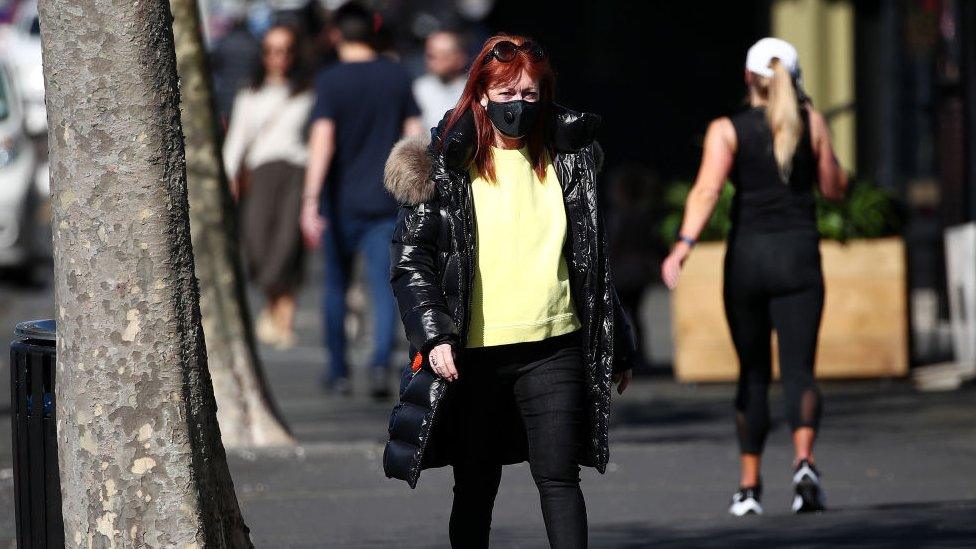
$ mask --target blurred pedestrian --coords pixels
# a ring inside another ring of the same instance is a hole
[[[639,363],[635,367],[644,366],[646,354],[643,343],[647,340],[647,328],[642,321],[641,302],[658,266],[668,252],[660,240],[647,236],[658,234],[659,220],[666,214],[661,207],[663,203],[663,191],[656,174],[645,165],[636,163],[621,166],[612,172],[608,178],[609,186],[609,206],[606,218],[608,243],[612,254],[612,267],[614,275],[614,284],[623,308],[632,321],[638,350]]]
[[[304,168],[307,158],[303,132],[313,101],[305,71],[297,55],[298,35],[290,26],[277,25],[267,32],[262,43],[262,61],[256,70],[250,87],[244,89],[236,96],[223,152],[226,172],[231,182],[233,195],[240,197],[243,252],[250,280],[263,290],[267,301],[257,320],[257,335],[262,342],[288,348],[294,343],[293,321],[295,308],[295,293],[302,276],[302,244],[299,224]]]
[[[242,5],[228,3],[225,9],[227,17],[231,20],[229,32],[216,42],[209,56],[210,67],[213,81],[215,101],[218,116],[223,128],[228,123],[234,100],[238,92],[249,85],[252,76],[261,64],[261,44],[252,34],[248,28],[246,10]]]
[[[421,110],[424,130],[436,127],[444,113],[454,107],[460,97],[466,82],[464,71],[467,64],[466,49],[460,34],[452,31],[437,31],[427,36],[425,48],[425,58],[427,73],[414,81],[413,89],[416,100]]]
[[[487,548],[493,507],[503,465],[527,460],[539,492],[549,542],[553,548],[578,548],[587,546],[587,517],[579,478],[580,464],[605,469],[608,453],[607,428],[612,377],[621,393],[628,383],[635,352],[629,325],[613,290],[593,183],[602,154],[593,137],[600,118],[554,105],[554,74],[541,46],[520,36],[498,35],[488,40],[474,61],[461,99],[436,130],[428,155],[421,140],[408,140],[394,149],[387,166],[387,186],[403,205],[393,240],[391,281],[409,341],[415,354],[413,366],[404,373],[401,401],[394,410],[384,464],[387,475],[415,483],[422,468],[452,464],[455,481],[449,535],[453,548]]]
[[[294,0],[274,3],[274,22],[289,25],[296,29],[302,37],[303,55],[311,69],[311,74],[315,74],[318,70],[337,62],[334,50],[334,46],[329,36],[329,17],[324,4],[318,0]]]
[[[678,241],[662,266],[662,278],[672,290],[677,284],[681,268],[713,211],[727,177],[736,188],[724,275],[725,311],[741,369],[736,400],[736,420],[741,456],[740,486],[729,510],[733,515],[761,514],[760,460],[769,426],[768,393],[771,377],[771,330],[777,331],[780,369],[794,448],[793,512],[819,511],[825,508],[820,476],[814,465],[813,446],[821,414],[821,397],[814,380],[814,361],[824,296],[813,188],[815,181],[826,199],[842,200],[848,182],[836,159],[824,117],[810,105],[800,85],[800,67],[796,49],[785,41],[765,37],[749,49],[744,77],[748,88],[748,107],[735,115],[714,120],[706,133],[701,169],[688,198]]]
[[[404,69],[374,50],[374,15],[354,1],[343,5],[334,14],[334,30],[340,62],[320,72],[315,80],[315,104],[311,116],[308,169],[306,173],[301,221],[303,234],[311,245],[323,244],[325,265],[324,317],[325,337],[330,359],[328,372],[323,381],[326,389],[342,394],[350,393],[344,324],[347,310],[346,297],[356,252],[363,254],[373,316],[373,348],[370,360],[371,392],[377,398],[388,397],[390,356],[394,340],[395,306],[389,284],[389,246],[397,211],[396,203],[383,188],[383,165],[394,143],[403,135],[418,135],[421,130],[419,111],[411,92],[409,76]]]

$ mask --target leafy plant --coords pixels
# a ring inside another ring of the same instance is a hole
[[[817,193],[818,230],[823,238],[844,242],[849,239],[858,238],[879,238],[899,233],[905,222],[905,215],[901,205],[890,191],[865,182],[855,182],[849,187],[846,199],[839,203],[829,202]]]
[[[817,205],[817,226],[822,238],[844,242],[854,238],[877,238],[898,234],[904,223],[904,213],[900,205],[891,192],[866,182],[855,182],[849,187],[846,199],[840,203],[832,203],[823,198],[819,192],[815,193]],[[660,226],[660,238],[669,245],[675,241],[682,222],[685,205],[692,183],[685,181],[671,183],[665,190],[665,200],[667,212]],[[731,206],[735,191],[731,184],[725,183],[714,212],[698,241],[717,241],[724,240],[731,228]]]
[[[660,226],[660,238],[669,245],[675,241],[683,219],[683,214],[686,201],[692,186],[690,182],[683,181],[670,184],[665,190],[665,200],[667,212]],[[723,240],[731,229],[731,208],[734,189],[732,185],[728,183],[724,185],[714,212],[706,226],[699,237],[699,241],[714,241]]]

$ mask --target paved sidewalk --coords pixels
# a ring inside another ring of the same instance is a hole
[[[772,399],[775,426],[766,452],[765,516],[734,519],[724,512],[736,482],[736,454],[731,417],[732,385],[687,386],[656,378],[636,382],[618,401],[612,430],[611,463],[605,476],[584,469],[583,486],[588,505],[592,547],[787,545],[948,546],[976,545],[976,415],[976,387],[943,394],[918,394],[907,382],[875,381],[824,384],[825,416],[818,453],[831,511],[817,516],[793,517],[789,512],[790,449],[778,390]],[[232,452],[232,466],[239,495],[256,544],[267,547],[445,547],[452,481],[448,468],[424,472],[417,490],[383,477],[381,459],[389,403],[374,403],[364,395],[343,399],[321,395],[314,384],[322,356],[313,349],[265,353],[272,389],[303,446],[291,451]],[[506,467],[494,517],[493,547],[546,547],[537,493],[526,465]]]
[[[825,414],[817,456],[824,478],[830,511],[821,515],[796,517],[789,513],[791,452],[778,387],[772,398],[774,428],[767,447],[764,483],[766,516],[733,519],[725,511],[737,481],[737,458],[732,419],[733,385],[680,385],[665,377],[644,377],[617,400],[611,434],[611,463],[605,476],[584,468],[582,485],[587,499],[592,547],[704,546],[713,547],[771,545],[976,546],[976,386],[950,393],[918,393],[906,382],[888,380],[824,384]],[[264,350],[267,373],[278,402],[302,446],[295,451],[232,453],[232,466],[239,495],[256,544],[267,547],[445,547],[452,483],[449,469],[425,471],[416,491],[399,481],[383,478],[381,459],[390,403],[374,403],[365,396],[365,371],[354,368],[355,396],[349,400],[322,395],[315,384],[325,359],[319,340],[318,287],[311,283],[305,287],[298,318],[299,340],[312,345],[285,351]],[[538,498],[526,464],[506,468],[493,519],[493,547],[547,547]],[[366,361],[365,336],[353,345],[353,363],[360,366]],[[666,318],[667,302],[652,300],[648,318]],[[659,322],[651,328],[666,333]]]
[[[605,476],[586,468],[582,485],[587,498],[592,547],[863,546],[959,547],[976,545],[976,386],[949,393],[917,393],[907,382],[875,381],[824,384],[825,413],[818,457],[828,495],[829,513],[795,518],[788,512],[791,455],[778,391],[772,398],[775,427],[771,434],[765,461],[765,516],[734,519],[724,512],[736,482],[736,452],[731,414],[732,385],[679,385],[661,377],[639,379],[617,402],[611,436],[611,464]],[[446,547],[451,488],[450,470],[425,471],[416,490],[382,476],[381,455],[391,402],[377,403],[365,397],[365,346],[361,337],[352,344],[356,395],[347,400],[320,394],[317,383],[325,359],[319,337],[318,298],[313,275],[299,301],[300,347],[285,351],[261,350],[274,395],[301,444],[296,449],[229,452],[238,495],[258,548],[355,547]],[[506,468],[494,515],[493,547],[546,548],[538,497],[526,464]],[[0,414],[0,547],[7,547],[14,534],[9,444],[9,413]],[[37,289],[7,303],[8,318],[48,316],[51,308],[49,290]]]

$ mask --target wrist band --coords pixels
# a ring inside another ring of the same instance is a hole
[[[696,239],[683,235],[679,234],[678,237],[678,241],[686,243],[689,247],[693,247],[696,243]]]

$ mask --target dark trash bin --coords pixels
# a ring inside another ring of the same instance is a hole
[[[55,323],[52,319],[19,323],[15,329],[15,339],[11,344],[11,405],[13,468],[17,548],[62,548],[64,541],[58,461],[54,389],[55,377]]]

